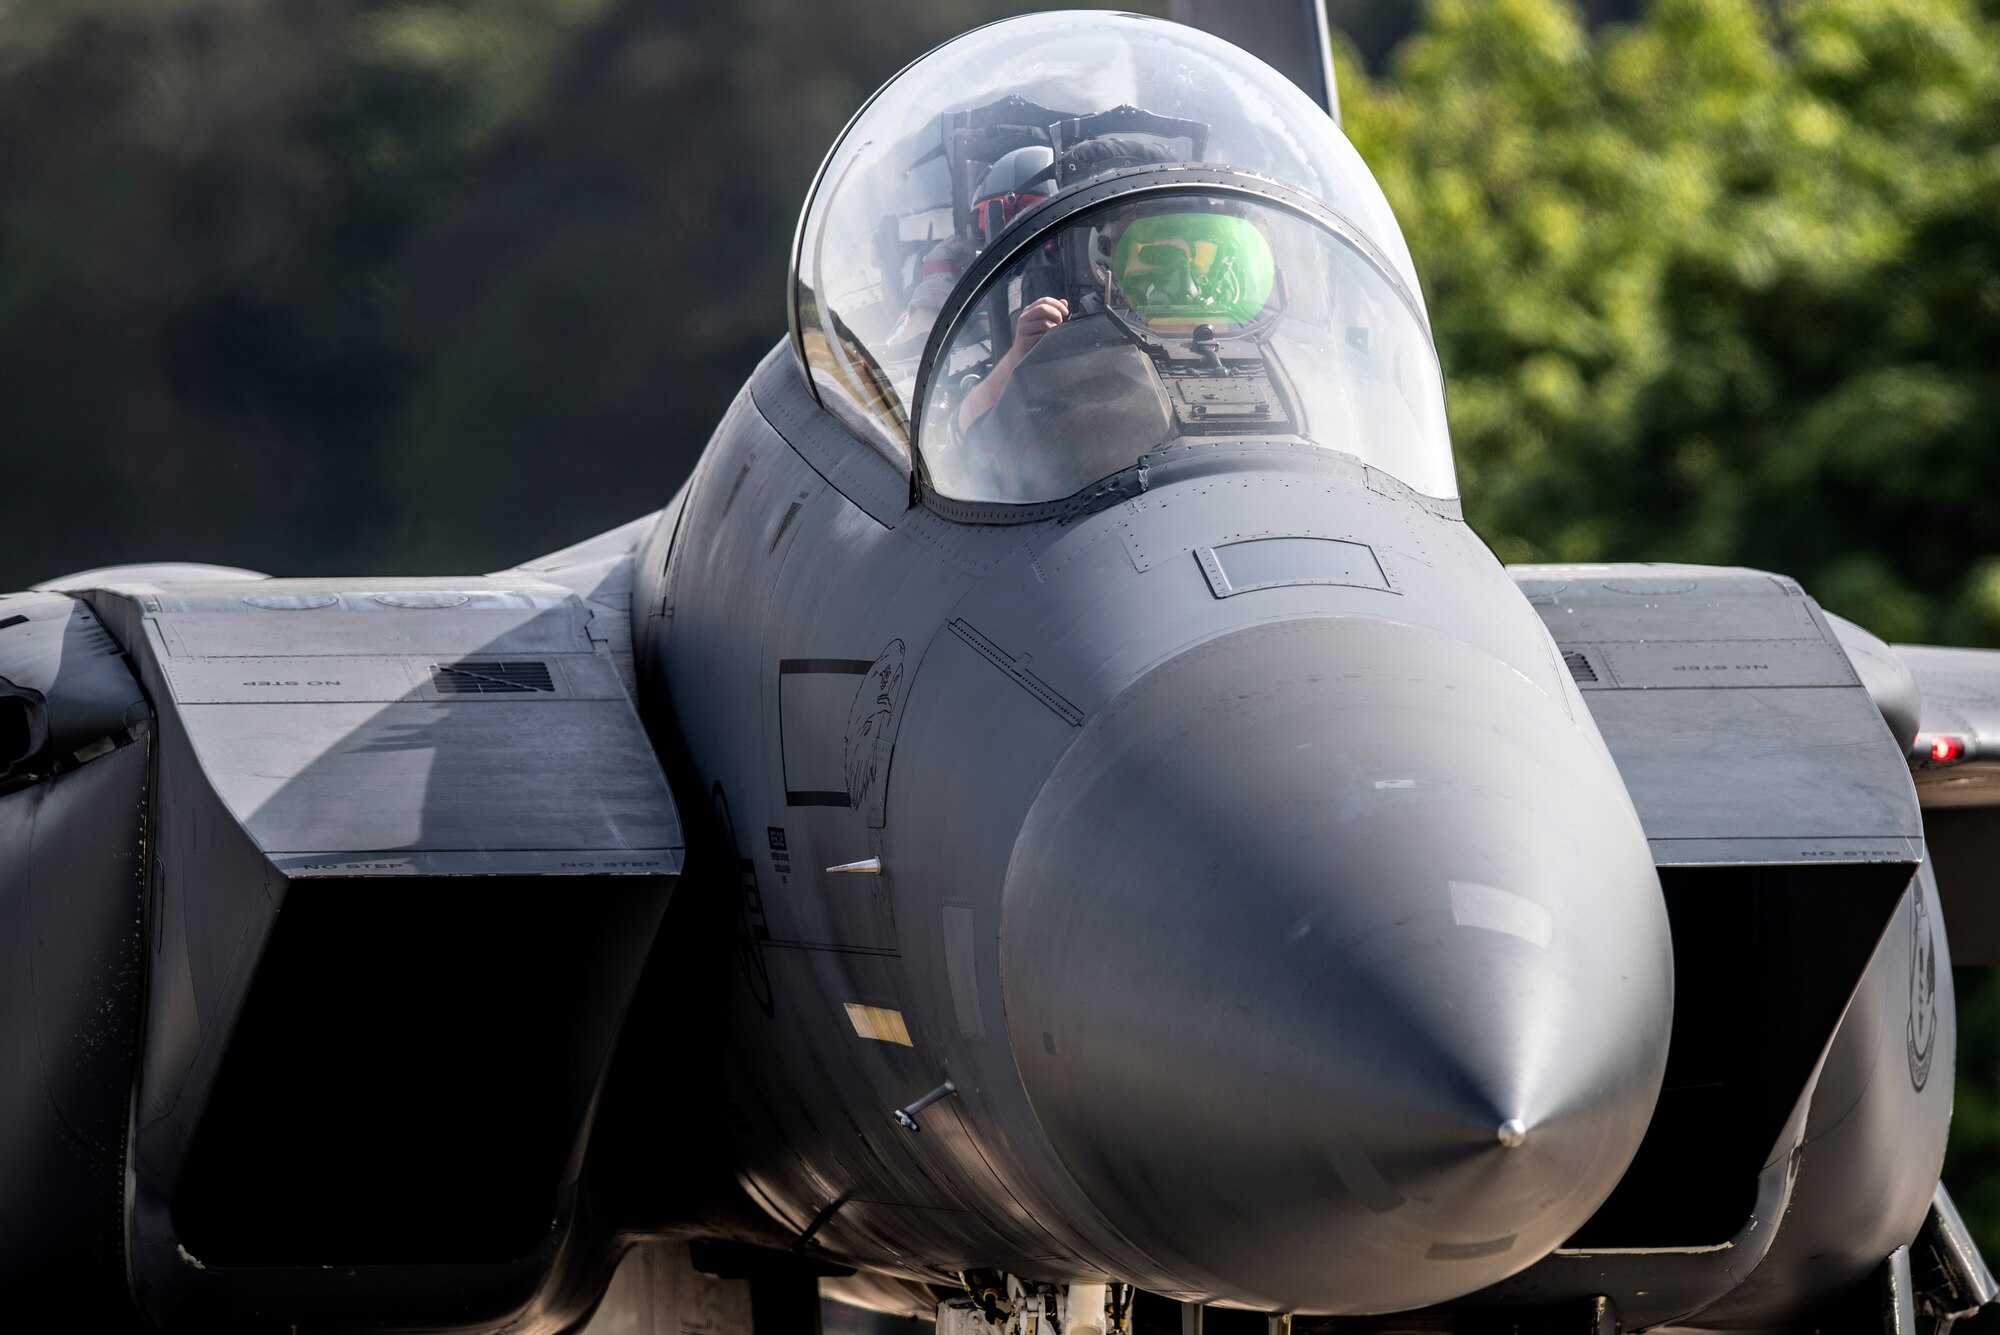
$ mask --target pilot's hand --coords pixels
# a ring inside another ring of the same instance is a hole
[[[969,431],[978,419],[991,409],[1009,383],[1015,368],[1042,337],[1066,320],[1069,310],[1068,301],[1045,296],[1027,305],[1017,317],[1013,342],[986,377],[971,389],[961,403],[957,417],[959,431]]]
[[[1065,321],[1069,312],[1068,301],[1051,297],[1043,297],[1027,305],[1016,319],[1013,350],[1024,356],[1049,330]]]

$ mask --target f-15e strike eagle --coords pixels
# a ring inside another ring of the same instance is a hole
[[[1067,13],[1002,21],[939,47],[881,89],[835,144],[805,206],[793,259],[790,330],[735,400],[688,484],[661,512],[521,568],[479,578],[294,580],[199,565],[99,569],[0,600],[0,1267],[8,1329],[813,1332],[822,1293],[936,1319],[942,1335],[1104,1335],[1172,1331],[1910,1330],[1975,1312],[1995,1288],[1939,1181],[1954,1082],[1953,960],[2000,960],[2000,918],[1982,898],[2000,837],[2000,657],[1884,644],[1773,573],[1685,565],[1502,567],[1461,519],[1436,357],[1416,273],[1385,198],[1321,101],[1211,32],[1133,16]],[[1211,9],[1314,83],[1315,5]]]

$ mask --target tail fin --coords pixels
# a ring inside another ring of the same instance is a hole
[[[1341,118],[1329,43],[1330,31],[1324,0],[1170,0],[1169,16],[1175,21],[1206,31],[1250,52],[1283,73],[1325,109],[1338,126]]]

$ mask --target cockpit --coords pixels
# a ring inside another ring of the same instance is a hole
[[[798,229],[792,297],[793,347],[823,407],[945,497],[993,505],[1059,501],[1169,445],[1280,439],[1353,455],[1432,497],[1456,495],[1439,370],[1408,252],[1379,188],[1331,119],[1278,73],[1200,31],[1130,15],[1065,13],[1006,20],[957,39],[911,65],[862,109],[827,159]]]

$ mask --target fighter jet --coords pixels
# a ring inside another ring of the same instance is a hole
[[[815,1332],[823,1295],[936,1320],[941,1335],[1332,1331],[1943,1329],[1996,1292],[1941,1183],[1956,1042],[1949,961],[2000,960],[2000,920],[1980,901],[2000,824],[2000,657],[1884,644],[1776,572],[1662,564],[1503,568],[1464,521],[1420,278],[1383,195],[1337,125],[1316,5],[1266,10],[1265,49],[1300,64],[1322,100],[1210,32],[1122,14],[1050,13],[981,27],[909,65],[856,114],[809,192],[792,256],[790,322],[665,508],[578,546],[488,577],[322,580],[189,565],[91,570],[0,601],[1,1275],[12,1329]]]

